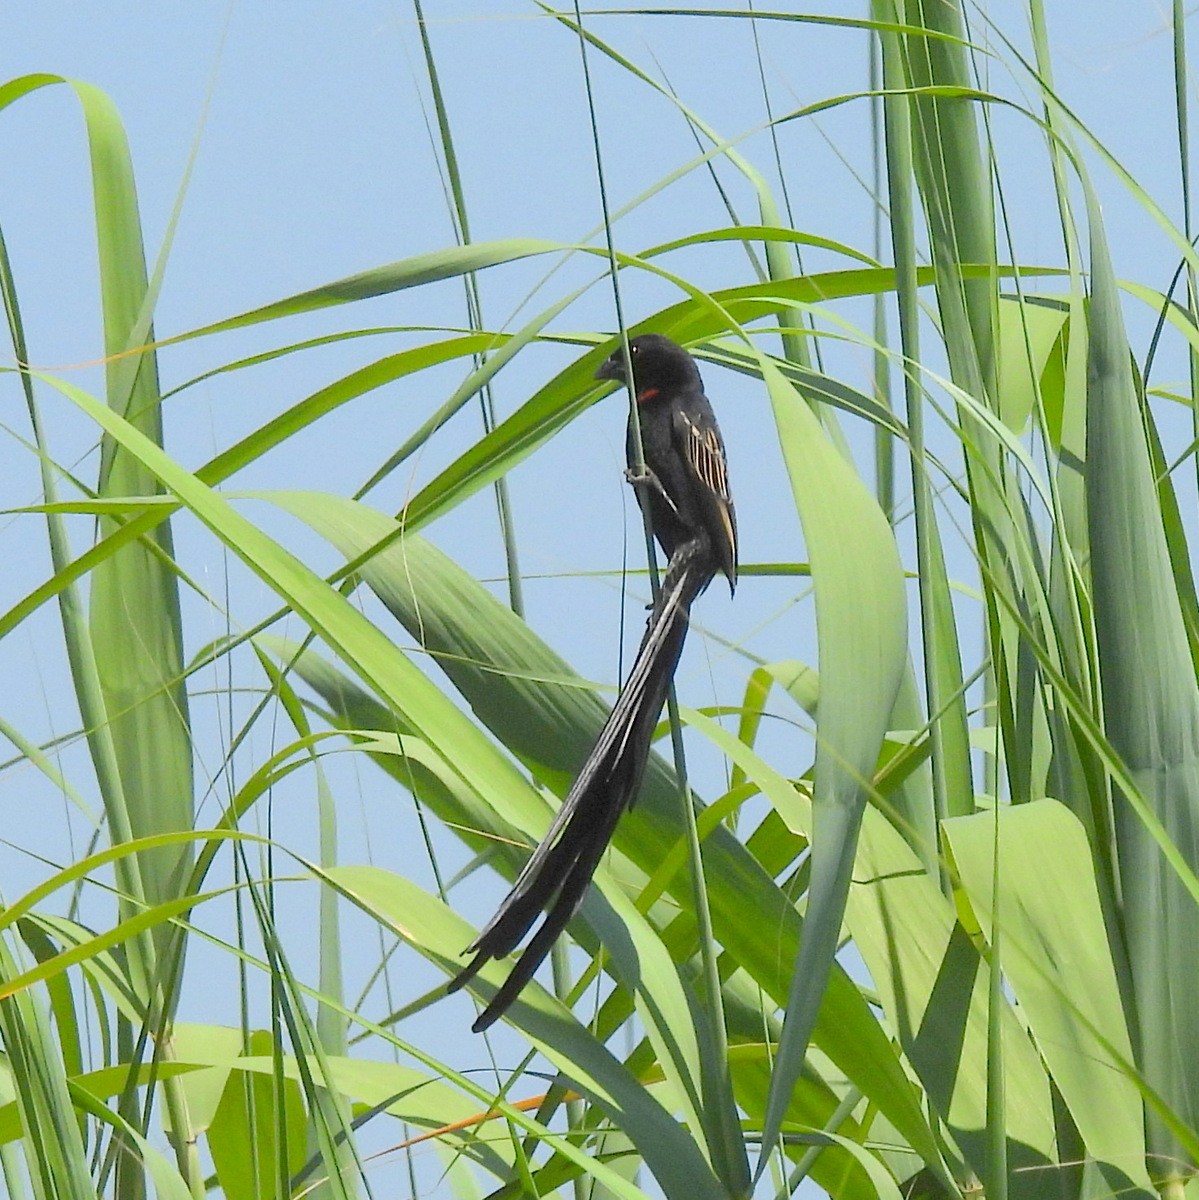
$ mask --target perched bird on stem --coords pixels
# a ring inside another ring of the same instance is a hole
[[[469,949],[475,957],[448,985],[451,992],[464,986],[485,963],[513,952],[543,912],[546,916],[501,988],[473,1024],[476,1033],[490,1026],[504,1012],[535,972],[581,902],[621,814],[635,801],[647,762],[653,732],[670,688],[687,632],[691,604],[720,571],[734,588],[737,575],[737,532],[723,442],[695,362],[686,350],[661,334],[643,334],[628,344],[643,460],[638,462],[636,427],[631,413],[627,440],[628,478],[669,562],[628,679],[599,736],[547,832],[496,913]],[[629,382],[624,347],[619,347],[598,369],[596,379]]]

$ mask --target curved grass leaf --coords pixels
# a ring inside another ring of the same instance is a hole
[[[1091,293],[1088,358],[1087,451],[1087,495],[1097,646],[1107,734],[1174,846],[1193,872],[1199,865],[1199,695],[1165,539],[1126,336],[1098,206],[1087,191],[1091,229]],[[1192,933],[1197,913],[1194,900],[1124,796],[1113,796],[1115,829],[1123,902],[1123,924],[1135,995],[1138,1064],[1146,1080],[1188,1128],[1199,1126],[1199,944]],[[1190,1157],[1166,1124],[1154,1115],[1148,1124],[1152,1175],[1171,1177]]]
[[[514,238],[452,247],[415,256],[351,275],[171,338],[169,342],[198,338],[304,313],[380,296],[535,256],[570,249],[560,243],[534,238]]]
[[[777,371],[764,361],[763,370],[807,547],[816,594],[818,652],[821,690],[813,803],[812,868],[804,935],[793,971],[784,1024],[764,1125],[760,1178],[778,1136],[788,1096],[800,1074],[838,943],[868,781],[872,778],[907,661],[907,636],[903,573],[890,525],[850,464],[827,439],[814,414]]]
[[[1088,1160],[1098,1168],[1112,1193],[1150,1195],[1152,1190],[1146,1170],[1141,1094],[1132,1070],[1132,1050],[1095,883],[1091,851],[1078,820],[1055,800],[1041,800],[991,813],[949,820],[944,827],[953,858],[983,936],[990,939],[997,918],[1003,931],[1005,972],[1052,1077],[1082,1136]],[[999,896],[993,894],[992,863],[996,831],[1000,839]],[[1009,1091],[1009,1116],[1018,1121],[1023,1109]]]

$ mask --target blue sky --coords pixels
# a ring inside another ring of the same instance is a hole
[[[185,331],[354,272],[452,244],[453,235],[430,137],[428,92],[413,11],[404,4],[83,5],[42,1],[6,13],[5,76],[52,71],[99,86],[119,107],[130,137],[150,258],[158,256],[176,202],[182,205],[155,320],[159,337]],[[474,239],[538,236],[574,245],[601,222],[577,40],[532,4],[432,1],[425,7],[460,159]],[[101,339],[85,142],[77,106],[68,89],[45,89],[0,114],[0,222],[13,260],[33,361],[97,389]],[[1047,0],[1058,92],[1175,220],[1180,219],[1170,34],[1157,5],[1134,0]],[[536,577],[615,569],[642,553],[635,511],[623,485],[623,405],[618,396],[594,408],[511,476],[523,570]],[[765,118],[752,37],[744,20],[602,16],[587,22],[728,137],[758,127]],[[237,488],[302,487],[352,493],[461,379],[456,366],[371,394],[233,481]],[[343,343],[190,388],[167,407],[168,448],[193,466],[317,388],[414,340],[396,335]],[[796,227],[870,251],[870,199],[860,180],[870,173],[867,105],[859,99],[778,131]],[[804,553],[760,388],[710,367],[707,382],[727,440],[747,563]],[[622,205],[697,153],[673,105],[595,53],[590,58],[612,203]],[[171,349],[160,360],[166,387],[242,355],[343,328],[465,324],[461,287],[451,283]],[[865,89],[865,38],[855,31],[763,21],[759,33],[774,112]],[[531,579],[526,588],[530,623],[586,676],[610,684],[618,677],[619,580]],[[719,587],[705,596],[696,619],[763,658],[814,658],[811,603],[794,603],[794,582],[749,578],[731,603]],[[338,775],[346,860],[365,858],[430,882],[409,806],[365,764],[345,764]],[[0,669],[12,683],[0,713],[37,741],[74,729],[51,609],[0,647]],[[992,109],[1018,257],[1027,262],[1062,262],[1048,170],[1029,118]],[[11,899],[43,874],[26,850],[61,859],[82,835],[53,791],[26,769],[0,775],[10,850],[0,853],[0,891]],[[1092,155],[1118,274],[1164,289],[1178,256],[1139,206]],[[622,248],[633,250],[729,221],[706,173],[697,172],[647,201],[617,227]],[[481,276],[485,324],[509,327],[599,272],[577,256],[547,283],[541,259]],[[482,578],[499,577],[503,562],[490,494],[481,494],[429,530],[435,542]],[[175,538],[194,576],[219,593],[229,573],[234,625],[246,625],[273,606],[269,593],[231,568],[212,540],[181,520]],[[693,639],[679,681],[690,704],[736,703],[747,665],[716,642]],[[473,407],[370,499],[389,512],[480,434]],[[9,562],[5,608],[38,583],[47,571],[43,529],[33,517],[0,523]],[[5,508],[36,500],[36,463],[16,439],[26,433],[17,384],[7,382]],[[442,1041],[456,1065],[484,1062],[461,998],[423,1016],[412,1036]],[[534,347],[500,376],[495,395],[501,416],[516,408],[572,352]],[[671,266],[706,288],[750,281],[744,258],[728,247],[673,259]],[[94,476],[93,434],[47,393],[57,457]],[[610,330],[615,324],[610,287],[599,284],[555,324],[558,332]],[[312,800],[300,787],[275,809],[283,839],[308,852],[315,842]],[[678,297],[663,281],[629,275],[624,282],[625,313],[637,320]],[[246,510],[324,570],[336,557],[261,504]],[[226,632],[224,616],[189,601],[188,653]],[[830,348],[829,370],[861,387],[870,361],[862,347]],[[776,732],[778,765],[800,771],[810,750],[786,729]],[[394,998],[402,1002],[436,980],[408,955]],[[775,176],[770,138],[758,132],[741,149],[765,174]],[[734,172],[720,171],[743,220],[754,221],[752,195]],[[1153,316],[1129,302],[1133,348],[1143,356]],[[1022,47],[1023,17],[1004,6],[990,15]],[[197,700],[215,735],[201,774],[221,768],[216,713]],[[696,745],[696,779],[720,779],[718,762]],[[484,883],[467,900],[477,919],[500,889]],[[633,582],[625,619],[635,632],[642,592]],[[84,787],[86,762],[68,752],[63,767]],[[999,58],[991,86],[1019,98]],[[847,304],[838,313],[865,326],[868,309]],[[859,6],[831,3],[828,12],[858,16]],[[1159,378],[1182,376],[1176,352]],[[814,253],[809,264],[827,269],[836,260]]]

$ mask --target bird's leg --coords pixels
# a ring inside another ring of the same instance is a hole
[[[677,507],[665,489],[657,475],[647,466],[643,464],[639,469],[627,468],[625,472],[626,480],[635,488],[646,488],[658,494],[674,515],[681,518]]]
[[[680,516],[677,507],[666,491],[656,473],[643,462],[637,468],[631,467],[626,468],[625,475],[626,481],[635,489],[646,489],[657,494],[676,517]],[[655,606],[652,602],[645,606],[647,611],[652,611]]]

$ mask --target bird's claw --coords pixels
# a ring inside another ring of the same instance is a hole
[[[639,468],[626,468],[625,475],[627,482],[635,488],[647,488],[656,493],[677,517],[678,509],[655,472],[647,466],[643,465]]]

